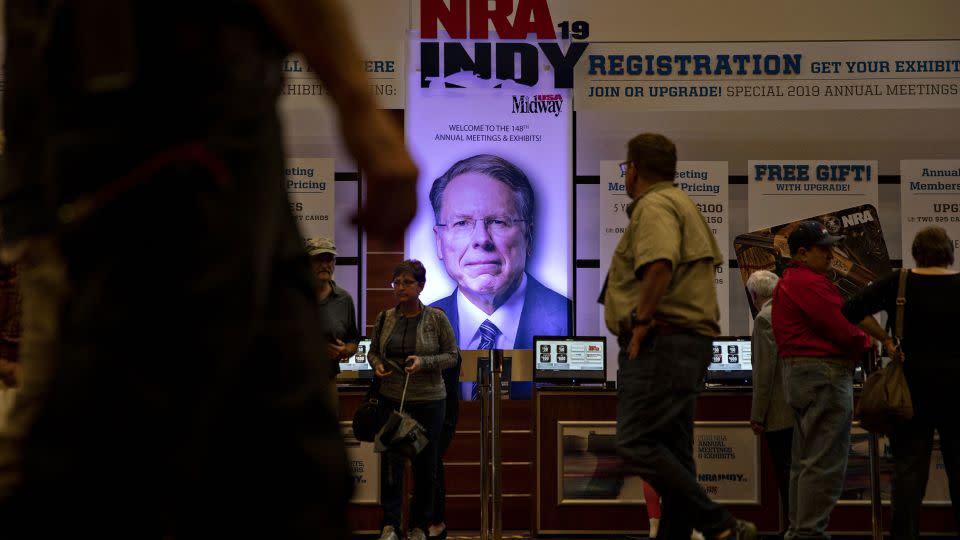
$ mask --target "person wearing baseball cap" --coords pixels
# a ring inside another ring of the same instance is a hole
[[[788,238],[788,244],[792,257],[796,254],[800,248],[805,248],[808,250],[815,246],[829,247],[835,245],[846,238],[842,236],[831,235],[822,223],[811,220],[801,222],[797,226],[791,233]],[[827,249],[824,254],[828,256],[832,262],[832,250]]]
[[[840,311],[844,301],[837,286],[826,277],[833,259],[832,247],[844,238],[830,234],[818,221],[803,221],[789,234],[788,243],[792,259],[774,290],[772,309],[773,332],[782,366],[788,404],[794,413],[794,431],[790,480],[789,525],[785,538],[830,538],[826,531],[831,513],[842,491],[847,464],[853,408],[852,376],[854,367],[871,346],[868,336],[844,317]]]
[[[348,292],[336,285],[333,276],[336,264],[336,246],[332,239],[324,237],[306,239],[306,248],[311,261],[313,272],[317,279],[317,291],[320,317],[323,322],[321,328],[327,329],[327,354],[333,365],[333,376],[340,372],[339,363],[348,361],[351,356],[356,353],[360,338],[356,320],[356,313],[354,301]]]

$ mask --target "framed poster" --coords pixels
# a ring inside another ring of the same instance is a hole
[[[346,445],[348,461],[351,473],[354,480],[354,491],[351,504],[380,505],[380,500],[379,486],[380,482],[380,455],[374,451],[374,444],[358,441],[353,435],[352,422],[348,421],[340,422],[342,434]]]
[[[558,492],[558,505],[578,505],[645,504],[641,478],[623,475],[623,463],[616,451],[616,425],[614,421],[561,421],[558,426]],[[694,454],[698,482],[712,499],[722,504],[760,504],[760,453],[759,438],[754,435],[748,422],[696,422],[694,429]]]
[[[561,421],[558,426],[558,504],[644,504],[643,481],[638,477],[624,477],[622,473],[623,462],[616,452],[616,426],[614,421],[585,422],[581,421]]]

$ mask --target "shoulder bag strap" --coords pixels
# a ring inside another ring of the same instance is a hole
[[[385,318],[385,311],[382,311],[379,316],[377,321],[376,332],[377,339],[376,342],[371,341],[371,347],[377,346],[378,355],[384,355],[380,346],[381,336]],[[370,387],[369,395],[375,394],[378,395],[381,386],[381,382],[379,377],[374,376],[373,380]]]
[[[895,340],[896,339],[899,347],[899,342],[902,340],[906,299],[905,298],[905,293],[907,277],[909,273],[909,269],[902,269],[899,276],[899,282],[896,303]]]
[[[384,324],[386,316],[386,309],[379,314],[377,322],[376,331],[375,333],[377,337],[376,344],[372,343],[371,345],[376,345],[377,347],[378,354],[383,355],[383,351],[380,344],[383,340],[382,331]]]

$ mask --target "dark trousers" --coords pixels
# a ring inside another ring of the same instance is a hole
[[[410,529],[419,528],[426,531],[433,519],[434,506],[434,498],[437,482],[438,443],[445,415],[445,400],[436,401],[413,403],[408,402],[404,404],[404,411],[421,424],[426,430],[429,443],[413,460],[412,464],[414,485],[410,511]],[[381,502],[384,513],[382,526],[392,525],[397,531],[401,530],[403,502],[403,481],[405,465],[405,458],[399,454],[386,452],[381,465]],[[395,409],[399,409],[399,404],[393,403]]]
[[[459,398],[457,398],[452,405],[449,397],[446,402],[445,419],[437,443],[437,474],[436,491],[434,497],[434,508],[431,524],[438,524],[445,523],[445,508],[446,496],[445,473],[443,458],[456,432],[456,425],[459,407]]]
[[[792,450],[793,428],[765,432],[765,437],[772,456],[780,499],[781,508],[780,517],[782,526],[780,530],[785,531],[788,524],[789,497],[790,485],[790,472],[792,460]]]
[[[956,526],[960,528],[960,438],[956,416],[952,414],[945,414],[935,418],[919,415],[894,429],[890,436],[894,469],[892,487],[892,510],[891,537],[899,540],[919,538],[920,516],[922,501],[927,486],[933,442],[933,435],[935,428],[940,435],[940,445],[948,479]]]
[[[625,460],[627,474],[638,475],[651,484],[661,496],[663,508],[658,538],[688,540],[694,527],[709,538],[733,526],[736,520],[725,508],[711,501],[697,482],[693,454],[693,425],[696,401],[703,384],[703,379],[712,358],[712,340],[707,336],[688,334],[666,336],[652,335],[643,342],[638,358],[628,358],[627,350],[630,335],[620,336],[617,419],[618,451]]]

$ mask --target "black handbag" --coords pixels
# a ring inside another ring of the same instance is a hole
[[[353,422],[354,435],[359,441],[375,442],[375,451],[379,452],[392,451],[411,459],[424,449],[429,442],[425,428],[409,415],[403,412],[403,407],[410,376],[407,372],[400,404],[399,411],[394,411],[391,405],[379,395],[379,379],[375,382],[354,415]],[[380,335],[385,318],[382,313],[377,325],[374,342],[379,348]],[[393,370],[400,371],[403,366],[392,366]]]
[[[352,421],[353,432],[356,439],[365,442],[374,442],[377,433],[381,431],[389,418],[392,411],[388,404],[384,403],[380,396],[375,381],[355,412]]]
[[[856,415],[864,429],[877,433],[888,433],[898,424],[912,418],[914,413],[910,391],[903,370],[904,355],[901,350],[898,358],[892,360],[883,368],[870,374],[863,384],[863,389],[856,410]],[[900,270],[895,331],[895,338],[899,349],[903,330],[906,280],[909,270]]]

